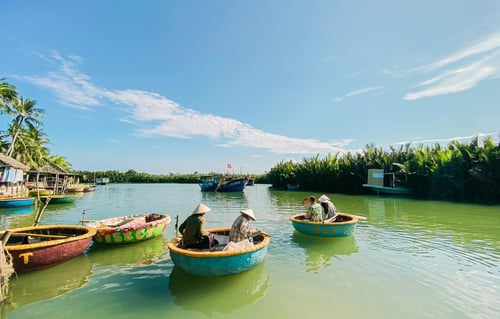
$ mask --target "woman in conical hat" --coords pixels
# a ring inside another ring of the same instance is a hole
[[[205,213],[206,213],[212,210],[204,204],[200,203],[195,209],[189,217],[180,225],[179,230],[183,236],[183,241],[184,247],[189,248],[195,248],[202,249],[211,248],[211,246],[215,244],[212,234],[205,230],[205,226],[206,222]]]
[[[229,235],[229,241],[232,241],[236,243],[246,239],[253,236],[260,231],[256,229],[250,229],[249,220],[256,221],[255,215],[252,209],[245,209],[240,211],[240,216],[237,217],[233,223]]]

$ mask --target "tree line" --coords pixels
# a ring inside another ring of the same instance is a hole
[[[43,125],[44,109],[37,107],[36,101],[28,98],[22,97],[15,86],[5,81],[5,78],[0,78],[0,116],[8,118],[7,126],[0,131],[0,152],[30,166],[30,168],[35,169],[39,168],[48,163],[53,163],[66,170],[70,170],[71,166],[65,157],[51,154],[47,146],[50,142],[43,130]]]
[[[105,177],[109,178],[111,183],[198,183],[202,175],[219,175],[213,172],[205,174],[201,174],[197,172],[189,174],[176,174],[172,173],[166,174],[153,174],[135,171],[131,169],[125,172],[121,172],[116,170],[96,171],[77,171],[76,173],[82,176],[85,182],[93,182],[96,178]],[[265,175],[253,175],[249,177],[256,179],[257,182],[265,183],[267,180]],[[234,178],[241,178],[249,175],[245,175],[236,174],[231,176]]]
[[[402,184],[413,189],[417,197],[447,200],[456,200],[490,202],[496,203],[500,202],[500,142],[495,143],[493,139],[488,137],[481,141],[476,136],[468,144],[454,141],[445,146],[438,144],[431,146],[419,145],[413,148],[410,143],[399,147],[392,147],[388,150],[373,145],[368,145],[360,152],[329,154],[324,158],[317,156],[303,159],[302,162],[282,161],[272,168],[268,174],[269,182],[276,188],[285,188],[289,185],[299,185],[301,189],[313,191],[336,192],[355,194],[360,194],[366,191],[361,185],[367,182],[367,171],[371,168],[380,168],[388,172],[399,172],[404,177]]]

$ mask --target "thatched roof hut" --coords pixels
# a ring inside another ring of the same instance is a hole
[[[1,153],[0,154],[0,165],[3,167],[11,167],[20,170],[24,171],[28,171],[30,167],[18,161],[13,158]]]

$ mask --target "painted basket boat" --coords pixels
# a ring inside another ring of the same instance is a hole
[[[74,203],[75,201],[81,197],[82,196],[74,195],[52,195],[50,196],[46,196],[40,197],[41,201],[45,203],[48,198],[50,198],[50,200],[49,205],[54,204]]]
[[[28,197],[22,197],[18,198],[4,198],[0,199],[0,207],[3,208],[7,208],[22,207],[29,206],[33,205],[34,201],[34,198]]]
[[[302,214],[297,214],[290,217],[293,226],[298,232],[317,237],[340,237],[347,236],[351,235],[353,231],[358,220],[359,219],[355,216],[343,213],[339,214],[335,222],[330,222],[326,223],[320,222],[312,222],[304,220],[305,214],[301,213]]]
[[[171,219],[169,215],[152,213],[150,214],[142,214],[127,216],[116,217],[87,223],[86,226],[91,227],[96,229],[96,233],[94,237],[94,241],[100,244],[112,245],[119,244],[125,244],[137,242],[153,238],[162,234],[168,224],[170,223]]]
[[[17,272],[26,271],[42,268],[63,262],[81,254],[89,245],[95,233],[95,229],[82,226],[64,225],[46,225],[42,226],[38,226],[18,228],[8,230],[12,233],[5,247],[12,256],[14,268]],[[0,232],[0,238],[6,232]]]
[[[182,236],[173,239],[168,245],[171,258],[176,267],[178,267],[190,274],[200,276],[225,276],[240,273],[251,269],[255,267],[264,260],[267,253],[267,248],[270,242],[270,236],[265,233],[261,233],[253,239],[253,246],[245,249],[227,251],[217,250],[208,250],[186,249],[181,247]],[[221,228],[217,229],[207,230],[215,235],[220,244],[224,246],[228,241],[230,228]]]

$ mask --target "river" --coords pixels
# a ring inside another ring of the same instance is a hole
[[[356,196],[329,194],[339,210],[368,217],[368,222],[359,222],[352,236],[342,238],[318,239],[296,233],[288,219],[291,214],[302,211],[301,200],[310,193],[271,190],[265,185],[248,186],[243,193],[202,193],[197,185],[173,184],[112,184],[98,187],[94,193],[87,193],[73,205],[49,206],[42,219],[42,224],[64,223],[77,224],[80,219],[95,219],[146,212],[164,212],[170,214],[173,221],[162,236],[137,244],[112,248],[94,245],[84,254],[65,263],[46,269],[11,277],[11,301],[1,306],[1,318],[86,318],[184,318],[383,318],[500,318],[500,206],[492,206],[372,196]],[[181,223],[200,201],[213,209],[207,215],[208,227],[229,226],[241,209],[252,208],[258,216],[254,226],[269,233],[272,237],[266,260],[255,269],[238,275],[218,278],[202,278],[190,276],[175,268],[170,259],[165,242],[175,236],[175,216],[179,214]],[[0,210],[0,228],[30,225],[35,218],[31,208],[19,211]]]

